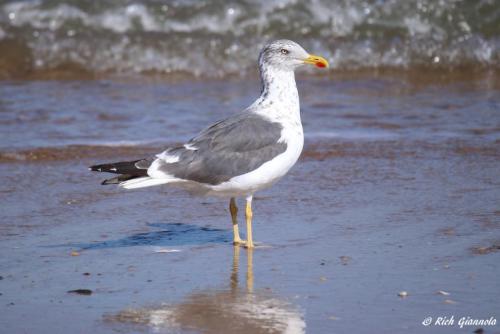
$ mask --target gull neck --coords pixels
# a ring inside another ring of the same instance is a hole
[[[269,66],[263,64],[260,68],[260,72],[262,85],[262,89],[261,94],[258,100],[263,104],[282,104],[290,106],[299,106],[299,99],[295,79],[294,70],[285,70]]]

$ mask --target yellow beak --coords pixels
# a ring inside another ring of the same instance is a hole
[[[329,65],[328,61],[324,58],[323,57],[311,54],[307,57],[307,58],[303,60],[305,62],[303,63],[315,65],[316,67],[323,68],[327,68],[330,66]]]

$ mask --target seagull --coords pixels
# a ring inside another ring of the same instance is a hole
[[[262,86],[261,94],[250,106],[241,112],[219,121],[206,128],[182,146],[170,147],[155,156],[139,160],[102,164],[89,167],[91,171],[115,173],[120,175],[102,182],[103,185],[116,184],[125,189],[133,189],[161,185],[179,186],[196,195],[216,196],[228,199],[233,229],[233,243],[248,248],[254,248],[252,233],[252,198],[256,192],[269,187],[283,177],[297,161],[303,149],[304,137],[300,114],[299,96],[295,80],[294,70],[306,63],[321,68],[327,68],[329,64],[325,58],[308,53],[298,44],[290,40],[278,40],[265,45],[260,53],[258,61]],[[235,202],[238,197],[246,198],[245,216],[247,233],[245,241],[240,238],[237,216],[238,210]]]

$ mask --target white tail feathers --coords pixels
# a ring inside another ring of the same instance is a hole
[[[147,187],[159,185],[168,183],[172,182],[172,179],[163,179],[147,177],[139,177],[141,178],[137,178],[122,182],[118,185],[126,189],[133,189]]]

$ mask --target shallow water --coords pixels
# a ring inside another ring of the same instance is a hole
[[[183,80],[171,82],[161,78],[124,77],[102,80],[18,81],[4,81],[0,87],[0,131],[5,135],[0,143],[1,151],[76,145],[101,145],[112,146],[159,145],[187,139],[211,122],[223,118],[248,106],[258,95],[260,84],[256,78],[247,81],[233,80],[197,81]],[[298,83],[301,94],[302,114],[306,137],[312,141],[351,140],[426,140],[430,142],[445,140],[456,140],[490,142],[500,139],[498,116],[500,82],[498,71],[466,72],[462,75],[452,75],[447,72],[428,72],[427,76],[414,72],[385,75],[373,73],[362,75],[344,73],[330,77],[307,79],[305,73],[298,74]]]
[[[89,173],[86,167],[92,163],[141,157],[158,151],[165,145],[187,139],[204,126],[249,104],[258,93],[258,81],[170,81],[159,78],[112,78],[104,80],[14,81],[0,83],[0,164],[2,208],[0,230],[0,324],[7,333],[33,332],[54,333],[82,332],[231,333],[237,330],[243,333],[324,333],[422,332],[455,333],[461,329],[455,326],[424,328],[423,318],[443,316],[486,318],[499,316],[500,185],[499,181],[500,101],[498,74],[486,72],[459,76],[427,73],[371,74],[340,74],[336,77],[305,79],[303,72],[298,74],[306,142],[302,159],[280,183],[256,196],[254,204],[254,238],[261,244],[253,251],[233,249],[227,202],[209,198],[194,198],[175,188],[156,188],[128,191],[98,185],[103,176]],[[461,332],[469,333],[481,327],[488,333],[498,332],[499,326],[466,326]],[[91,296],[66,292],[76,289],[91,289]],[[409,294],[405,299],[397,296],[402,290]]]

